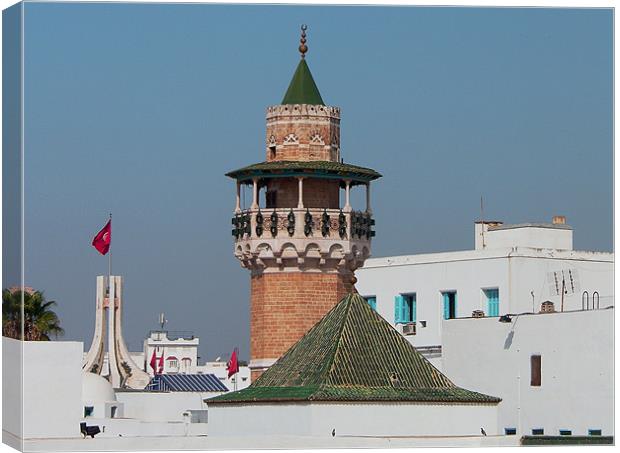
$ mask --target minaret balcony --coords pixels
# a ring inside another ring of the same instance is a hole
[[[241,262],[243,267],[265,271],[294,268],[321,271],[336,271],[342,268],[352,271],[361,266],[370,253],[370,243],[375,234],[374,229],[374,220],[369,211],[311,208],[291,208],[259,209],[238,210],[232,219],[232,233],[235,243],[235,255]]]

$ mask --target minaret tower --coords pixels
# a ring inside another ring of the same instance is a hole
[[[369,257],[371,239],[374,235],[370,204],[370,182],[382,176],[374,170],[344,163],[340,159],[340,108],[325,105],[306,62],[306,25],[303,25],[299,49],[301,58],[282,102],[267,109],[266,160],[226,174],[237,181],[237,197],[232,232],[235,242],[235,255],[251,273],[251,368],[253,380],[269,367],[333,307],[353,286],[353,273]],[[350,203],[350,190],[360,185],[366,189],[366,205],[363,211],[354,211]],[[251,186],[252,202],[250,207],[241,207],[241,185]]]

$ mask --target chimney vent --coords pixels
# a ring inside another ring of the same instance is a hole
[[[566,217],[564,216],[555,215],[557,216],[553,216],[552,223],[555,225],[562,225],[566,224]]]
[[[553,302],[549,301],[544,301],[541,305],[541,309],[539,313],[554,313],[555,311],[554,305]]]

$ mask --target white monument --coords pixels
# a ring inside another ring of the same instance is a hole
[[[86,356],[82,367],[84,371],[102,375],[105,354],[106,332],[105,326],[107,317],[107,338],[109,365],[109,374],[107,378],[114,388],[126,387],[136,389],[144,389],[148,384],[151,378],[131,358],[122,335],[122,276],[97,276],[97,285],[95,328],[92,344]]]

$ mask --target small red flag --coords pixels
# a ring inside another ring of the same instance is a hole
[[[150,366],[153,370],[154,373],[157,374],[157,362],[156,351],[154,348],[153,353],[153,354],[150,361]]]
[[[159,369],[158,374],[162,374],[164,369],[164,356],[163,351],[159,361]]]
[[[237,348],[235,348],[227,364],[228,378],[239,372],[239,368],[237,354]]]
[[[97,233],[92,242],[92,244],[102,255],[106,255],[109,251],[111,240],[111,218],[102,229]]]

